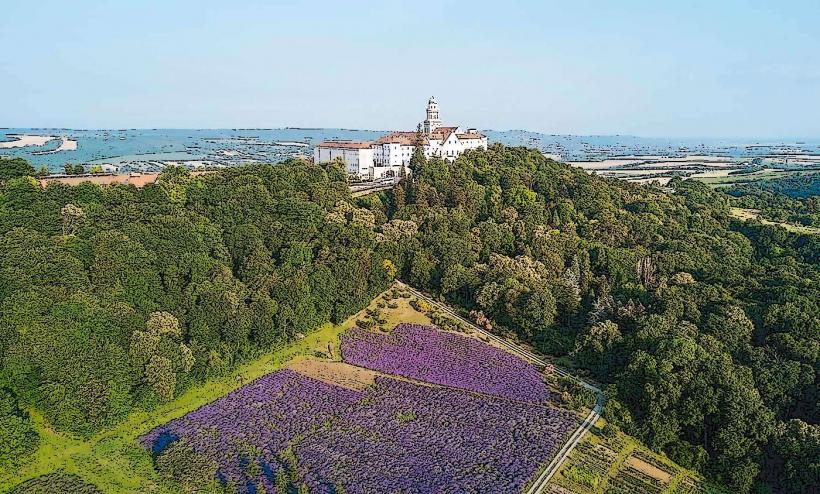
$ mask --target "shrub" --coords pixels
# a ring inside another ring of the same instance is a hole
[[[61,470],[56,471],[27,481],[12,489],[9,494],[62,494],[66,493],[77,494],[102,494],[102,491],[95,486],[86,482],[77,475],[69,474]]]
[[[216,461],[202,454],[195,452],[191,445],[183,441],[177,441],[164,450],[156,459],[156,468],[165,477],[178,483],[185,492],[215,491],[217,484],[216,474],[218,466]]]
[[[0,388],[0,467],[20,464],[30,452],[36,448],[39,441],[39,437],[32,427],[29,418],[29,414],[20,408],[16,397],[10,390]]]
[[[431,307],[429,303],[421,299],[413,298],[410,302],[411,307],[420,312],[426,313],[430,311],[432,307]]]

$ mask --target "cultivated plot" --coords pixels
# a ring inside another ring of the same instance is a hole
[[[340,352],[343,363],[324,359],[302,359],[257,380],[208,405],[157,428],[139,440],[163,464],[163,457],[187,455],[190,462],[207,467],[219,483],[241,492],[284,492],[299,488],[328,493],[421,492],[520,492],[557,450],[580,421],[576,413],[553,405],[549,390],[538,370],[512,354],[471,337],[420,324],[401,324],[394,328],[354,328],[342,335]]]

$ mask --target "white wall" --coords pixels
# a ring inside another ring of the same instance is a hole
[[[314,161],[318,163],[327,162],[339,158],[347,165],[347,170],[350,175],[355,175],[365,180],[371,180],[400,175],[402,166],[408,166],[415,148],[411,145],[404,145],[397,143],[374,144],[369,148],[359,148],[355,149],[327,147],[314,147]],[[456,133],[452,133],[444,143],[431,138],[424,147],[424,151],[427,158],[438,157],[451,161],[455,159],[468,149],[487,148],[488,142],[486,136],[479,139],[458,139]]]
[[[346,165],[348,174],[358,176],[364,179],[369,179],[373,164],[373,148],[338,148],[322,146],[314,148],[314,162],[319,163],[329,162],[340,158]]]
[[[373,169],[372,178],[377,179],[387,177],[395,177],[400,175],[402,166],[406,167],[408,166],[414,150],[414,146],[402,145],[398,143],[383,143],[374,145],[373,152]]]

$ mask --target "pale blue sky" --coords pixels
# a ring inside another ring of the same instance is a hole
[[[484,1],[388,2],[325,1],[291,2],[230,0],[212,1],[0,1],[0,127],[279,127],[410,128],[423,117],[423,108],[430,94],[438,96],[444,121],[492,129],[521,129],[560,134],[624,134],[678,137],[820,137],[820,1],[637,1]]]

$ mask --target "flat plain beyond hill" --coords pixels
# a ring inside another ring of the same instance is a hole
[[[204,167],[226,167],[257,162],[279,162],[291,157],[312,155],[314,146],[324,140],[373,141],[390,130],[360,130],[325,128],[313,129],[288,128],[278,129],[30,129],[0,129],[0,156],[16,156],[25,158],[37,168],[44,166],[52,172],[61,172],[65,164],[106,165],[117,167],[119,172],[158,172],[170,164],[186,165],[192,169]],[[745,168],[755,159],[775,167],[796,166],[803,167],[820,165],[820,141],[749,139],[744,140],[651,138],[628,136],[549,135],[535,132],[482,130],[491,143],[535,148],[552,158],[601,174],[637,181],[658,179],[662,182],[675,175]]]

